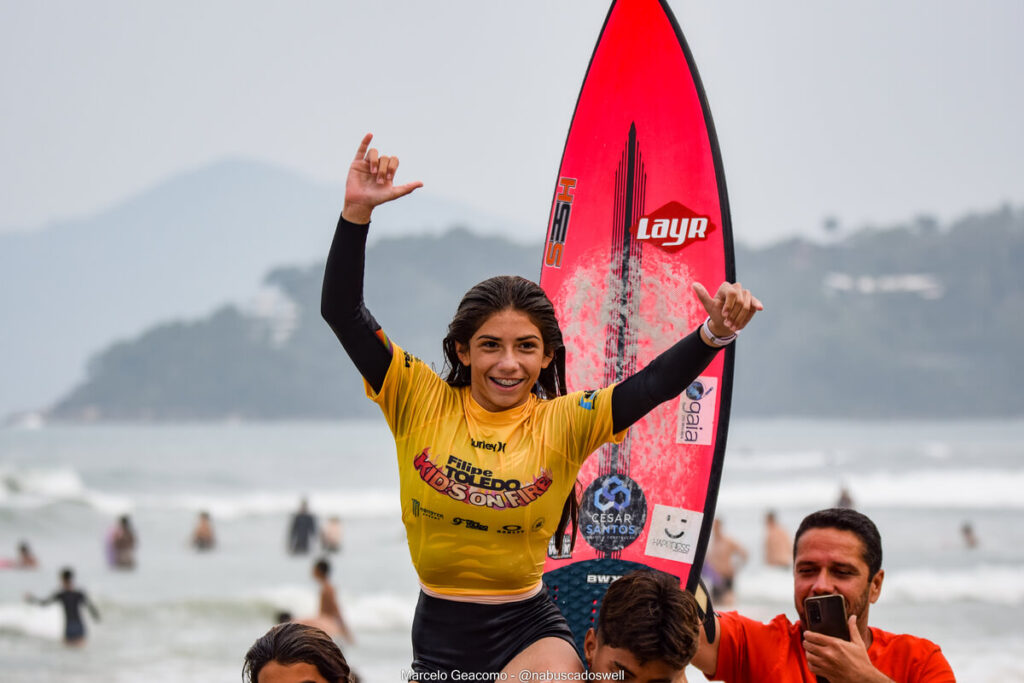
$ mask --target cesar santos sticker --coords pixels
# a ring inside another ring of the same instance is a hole
[[[587,542],[597,550],[607,552],[619,551],[633,543],[643,531],[647,515],[647,507],[644,493],[638,484],[626,475],[619,473],[600,476],[590,484],[584,493],[580,511],[580,530]]]

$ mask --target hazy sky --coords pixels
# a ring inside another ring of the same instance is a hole
[[[0,184],[0,230],[23,229],[105,208],[174,174],[230,156],[278,163],[319,181],[340,183],[355,144],[367,129],[402,158],[402,176],[424,180],[424,192],[459,199],[543,232],[567,125],[607,4],[602,0],[461,0],[248,2],[91,0],[0,1]],[[946,219],[1003,202],[1024,203],[1024,40],[1024,4],[1016,0],[805,2],[755,0],[686,2],[671,2],[701,71],[720,137],[738,239],[758,243],[799,232],[817,232],[824,216],[835,215],[846,227],[903,220],[925,211]]]

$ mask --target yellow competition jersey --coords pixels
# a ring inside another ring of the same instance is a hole
[[[366,394],[380,406],[395,437],[399,469],[402,513],[412,560],[423,586],[439,593],[453,595],[491,595],[524,593],[540,582],[549,539],[554,532],[583,460],[606,441],[620,441],[624,433],[612,435],[611,389],[578,393],[543,401],[532,395],[522,406],[499,412],[486,412],[471,396],[469,387],[452,388],[424,363],[393,344],[393,356],[379,395],[367,383]]]

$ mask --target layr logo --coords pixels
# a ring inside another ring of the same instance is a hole
[[[669,252],[675,252],[695,242],[704,241],[716,228],[708,216],[699,214],[678,202],[673,201],[666,204],[652,213],[642,216],[637,223],[630,227],[630,232],[638,241],[651,243]]]

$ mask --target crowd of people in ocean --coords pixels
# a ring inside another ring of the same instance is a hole
[[[343,528],[340,516],[331,515],[322,526],[309,508],[307,499],[302,498],[297,511],[292,515],[286,531],[286,552],[295,555],[309,555],[318,547],[323,556],[314,561],[311,573],[318,586],[318,613],[295,620],[321,629],[350,643],[355,641],[343,618],[336,592],[330,581],[331,564],[327,555],[339,553],[342,546]],[[82,646],[86,639],[86,621],[83,612],[87,611],[96,623],[100,620],[100,613],[85,591],[76,585],[74,568],[64,567],[59,570],[59,587],[47,597],[40,598],[32,594],[25,594],[25,601],[31,604],[44,606],[55,603],[62,607],[64,620],[64,643],[69,646]],[[137,533],[130,515],[124,514],[117,517],[103,539],[103,549],[108,567],[114,571],[132,571],[136,569]],[[215,551],[217,541],[212,518],[207,510],[198,511],[195,525],[189,537],[189,544],[198,554]],[[35,570],[41,565],[27,540],[18,542],[16,557],[9,559],[0,558],[0,568]],[[275,616],[278,622],[293,621],[290,613],[280,612]]]
[[[391,340],[364,305],[365,244],[374,209],[416,191],[423,183],[394,184],[399,158],[379,153],[368,133],[360,142],[348,170],[343,208],[328,256],[323,283],[322,314],[364,380],[365,395],[379,406],[394,436],[398,460],[402,514],[410,555],[421,585],[411,630],[413,661],[402,677],[419,681],[456,680],[461,672],[492,680],[563,680],[603,678],[636,681],[685,681],[685,668],[691,664],[711,679],[727,681],[793,681],[947,683],[955,678],[938,645],[913,635],[890,633],[869,624],[870,607],[882,596],[882,539],[873,521],[854,509],[850,491],[843,490],[836,506],[806,515],[791,538],[773,511],[765,512],[765,565],[792,568],[795,623],[782,613],[767,624],[718,608],[733,603],[737,574],[750,555],[729,533],[724,520],[716,519],[704,569],[709,590],[683,591],[677,578],[652,570],[633,571],[611,582],[580,652],[568,623],[541,580],[548,547],[573,549],[580,509],[575,485],[583,460],[605,443],[621,443],[628,429],[653,409],[681,393],[763,308],[757,297],[737,283],[723,282],[712,291],[694,282],[693,295],[708,317],[645,367],[618,382],[589,391],[566,391],[566,348],[552,302],[538,284],[520,277],[498,276],[479,283],[462,297],[442,343],[446,363],[442,375]],[[259,638],[244,657],[244,674],[249,683],[345,682],[353,677],[336,639],[353,642],[330,579],[330,561],[321,559],[312,566],[320,597],[319,614],[306,619],[279,614],[281,623]],[[483,493],[439,475],[438,457],[457,462],[491,481],[534,481],[501,506],[476,506],[473,520],[465,520],[466,498]],[[319,534],[323,549],[336,552],[343,546],[340,520],[333,519],[321,530],[304,500],[288,526],[288,552],[307,555]],[[82,641],[82,607],[99,615],[68,569],[56,594],[42,601],[61,601],[68,615],[68,642]],[[138,539],[128,517],[121,517],[106,540],[111,566],[130,571]],[[211,518],[201,512],[192,539],[196,551],[209,552],[217,546]],[[832,596],[828,609],[817,599]]]

